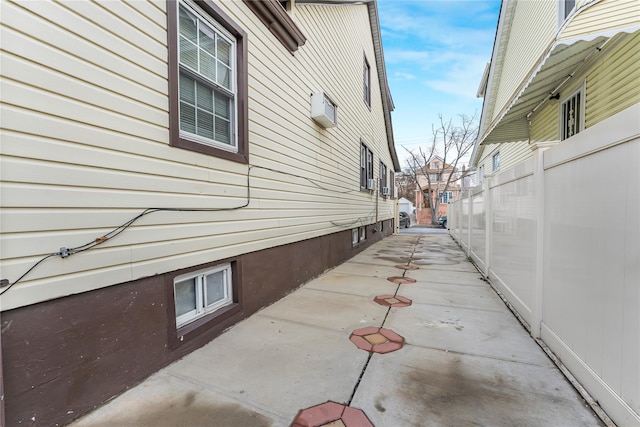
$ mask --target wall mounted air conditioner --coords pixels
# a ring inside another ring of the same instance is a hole
[[[385,196],[389,196],[390,194],[390,187],[383,187],[382,190],[382,195]]]
[[[311,95],[311,118],[323,127],[328,128],[335,127],[337,124],[337,106],[322,92]]]
[[[367,189],[372,190],[374,190],[376,185],[375,179],[369,179]]]

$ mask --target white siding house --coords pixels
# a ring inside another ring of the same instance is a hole
[[[67,423],[165,365],[209,341],[226,328],[392,232],[395,201],[382,190],[393,185],[393,172],[399,170],[390,121],[393,103],[387,86],[376,1],[204,1],[6,1],[0,2],[1,78],[1,280],[2,361],[7,425],[58,425]],[[35,409],[39,414],[37,424],[31,421]],[[83,365],[72,362],[82,355]]]

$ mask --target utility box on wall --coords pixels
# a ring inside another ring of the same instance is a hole
[[[337,126],[337,107],[322,91],[311,95],[311,118],[325,128],[331,128]]]

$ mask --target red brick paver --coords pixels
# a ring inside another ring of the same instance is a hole
[[[375,427],[369,420],[362,410],[343,405],[330,401],[300,411],[290,427]]]

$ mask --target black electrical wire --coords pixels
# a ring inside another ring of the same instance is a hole
[[[53,253],[43,257],[33,265],[22,275],[15,281],[12,283],[5,289],[1,292],[0,291],[0,296],[7,292],[10,289],[16,284],[19,282],[34,269],[41,263],[47,259],[54,256],[57,256],[61,253],[57,252],[59,253]]]
[[[1,296],[18,283],[40,264],[49,258],[59,256],[63,258],[92,249],[97,246],[110,240],[122,233],[144,216],[157,212],[209,212],[232,211],[242,209],[249,206],[251,199],[251,191],[250,178],[252,169],[260,169],[306,180],[318,188],[327,191],[331,191],[338,194],[345,194],[353,192],[355,190],[338,191],[327,188],[319,184],[312,179],[306,177],[261,166],[249,165],[246,176],[247,180],[246,186],[247,190],[246,202],[238,206],[227,208],[148,208],[144,210],[139,214],[100,237],[90,242],[71,248],[63,248],[59,251],[46,255],[34,264],[24,273],[17,279],[6,287],[0,294]],[[368,219],[370,216],[357,218],[352,224]],[[334,226],[346,226],[340,225],[331,221]]]

